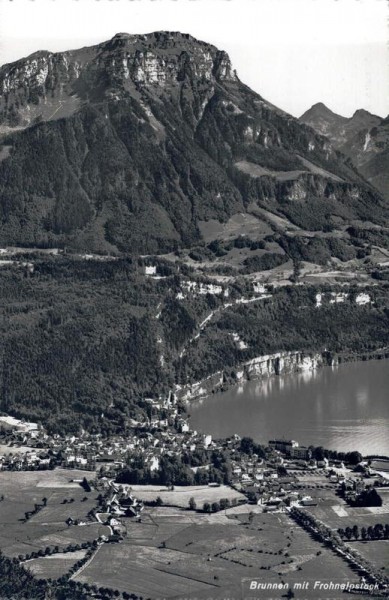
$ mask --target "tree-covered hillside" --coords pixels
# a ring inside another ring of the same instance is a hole
[[[229,283],[227,300],[223,294],[182,292],[184,282],[206,282],[183,267],[160,263],[161,280],[145,276],[144,260],[123,259],[104,262],[61,256],[34,260],[34,269],[11,266],[0,269],[1,338],[0,375],[0,410],[26,419],[42,421],[52,431],[78,431],[80,427],[107,433],[124,430],[127,418],[143,415],[146,408],[145,397],[166,396],[176,383],[184,384],[196,381],[218,370],[224,370],[228,376],[244,361],[256,356],[282,350],[322,352],[325,348],[332,353],[358,355],[389,346],[388,289],[384,283],[368,290],[373,302],[364,306],[355,305],[356,290],[348,289],[350,295],[346,303],[337,305],[326,303],[320,308],[315,306],[315,296],[319,288],[293,287],[272,290],[270,297],[247,304],[235,303],[239,299],[253,297],[252,285],[244,279]],[[236,333],[247,347],[243,350],[236,341]]]

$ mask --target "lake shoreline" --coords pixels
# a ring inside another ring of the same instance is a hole
[[[328,366],[335,367],[354,362],[364,362],[372,360],[382,360],[389,359],[389,346],[369,353],[353,354],[332,353],[327,351],[321,352],[288,351],[275,353],[268,355],[262,355],[240,364],[234,368],[228,370],[243,374],[235,379],[231,376],[227,376],[224,371],[218,371],[208,376],[197,382],[183,386],[176,385],[173,393],[188,406],[194,401],[200,399],[205,399],[216,393],[225,392],[236,386],[241,385],[246,382],[294,373],[319,369]],[[277,366],[272,373],[256,373],[252,370],[247,377],[245,367],[257,361],[264,361],[281,358],[297,356],[312,360],[312,367],[304,369],[298,368],[284,372],[277,372]]]
[[[219,373],[196,385],[196,390],[186,390],[185,404],[192,428],[220,439],[236,433],[242,436],[246,435],[261,443],[275,436],[286,436],[307,445],[323,445],[327,448],[342,451],[357,450],[365,455],[374,454],[386,455],[389,451],[382,432],[387,418],[386,402],[382,396],[385,391],[388,368],[362,368],[369,363],[379,363],[389,358],[387,348],[367,355],[338,356],[336,361],[325,363],[334,366],[360,363],[350,369],[321,369],[326,364],[317,360],[320,355],[310,355],[312,369],[291,369],[280,373],[282,377],[268,376],[241,377],[238,381],[228,381]],[[301,366],[301,362],[296,361],[293,366]],[[277,409],[280,414],[274,419]],[[378,373],[378,381],[373,380]],[[258,422],[258,429],[253,427]]]

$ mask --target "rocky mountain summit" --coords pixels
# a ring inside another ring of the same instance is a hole
[[[387,217],[387,204],[326,138],[266,101],[240,81],[226,53],[189,35],[176,32],[156,32],[145,35],[116,34],[111,40],[92,47],[57,53],[42,51],[0,68],[0,243],[5,245],[64,246],[98,252],[161,253],[202,242],[200,223],[212,219],[225,223],[233,214],[251,212],[258,207],[289,220],[294,226],[313,231],[349,223],[353,218],[384,223]]]
[[[388,117],[384,119],[363,109],[357,110],[352,117],[347,118],[333,112],[321,102],[313,106],[300,117],[300,122],[309,125],[319,133],[328,137],[334,147],[350,158],[355,166],[363,176],[377,188],[389,200],[389,124]]]
[[[235,81],[237,77],[231,66],[228,55],[209,44],[198,41],[188,34],[164,32],[157,32],[146,35],[117,34],[108,42],[92,47],[58,53],[39,51],[26,58],[2,67],[0,75],[1,109],[1,124],[11,127],[23,127],[31,125],[38,119],[48,120],[68,116],[80,107],[83,102],[96,102],[105,98],[117,99],[127,91],[134,94],[136,85],[157,85],[162,88],[178,85],[186,79],[209,81]]]

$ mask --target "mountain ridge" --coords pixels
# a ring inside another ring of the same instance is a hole
[[[322,102],[314,105],[300,117],[299,121],[312,127],[319,133],[328,137],[335,148],[350,158],[357,169],[385,198],[389,199],[389,138],[388,117],[383,118],[364,109],[357,109],[351,117],[347,118],[332,112]]]
[[[0,244],[59,246],[102,252],[114,250],[127,253],[166,252],[202,241],[198,222],[213,219],[224,222],[238,212],[246,212],[252,203],[286,217],[301,228],[313,230],[360,218],[380,222],[387,218],[387,206],[342,155],[338,154],[326,138],[268,102],[240,81],[227,54],[214,46],[178,32],[156,32],[144,35],[118,34],[102,44],[60,53],[40,52],[0,68],[0,143]]]

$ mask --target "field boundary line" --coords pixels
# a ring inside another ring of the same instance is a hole
[[[73,580],[76,576],[80,575],[87,566],[89,566],[98,553],[102,545],[99,545],[96,550],[93,554],[79,569],[79,570],[72,574],[69,578],[69,580]]]

